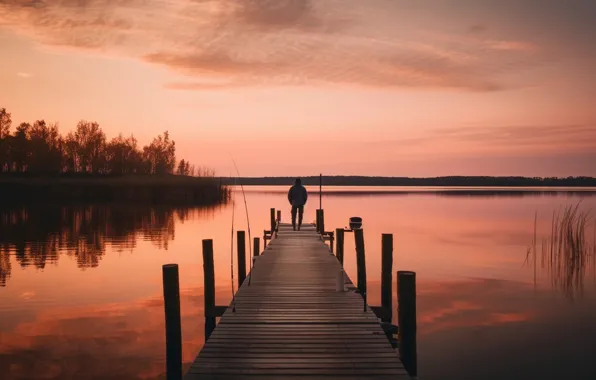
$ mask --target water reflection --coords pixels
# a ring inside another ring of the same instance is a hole
[[[165,348],[163,295],[157,294],[132,301],[89,306],[79,306],[63,308],[48,308],[35,315],[34,319],[18,323],[11,331],[0,331],[0,372],[2,380],[21,379],[74,379],[83,378],[88,380],[121,379],[165,379]],[[183,364],[185,371],[189,368],[198,350],[204,343],[204,330],[199,321],[204,320],[202,288],[193,287],[180,290],[183,343]],[[226,294],[217,293],[217,297],[225,298]]]
[[[194,208],[177,208],[165,206],[154,207],[121,205],[47,205],[43,206],[10,208],[0,209],[0,286],[5,286],[11,275],[12,267],[10,256],[14,255],[18,264],[22,267],[32,266],[39,269],[45,268],[47,264],[57,262],[61,253],[75,258],[78,268],[98,267],[108,245],[116,251],[131,250],[135,248],[139,239],[150,241],[158,248],[167,250],[169,242],[175,238],[175,221],[182,222],[196,216],[214,215],[221,206]]]
[[[418,354],[420,379],[596,379],[596,367],[592,358],[596,348],[596,274],[592,261],[584,261],[583,295],[572,303],[551,282],[551,275],[542,266],[542,246],[549,247],[553,212],[581,201],[580,210],[593,210],[586,226],[586,242],[592,244],[596,201],[595,196],[562,194],[555,196],[506,197],[448,197],[425,194],[403,196],[372,194],[345,195],[324,194],[323,203],[328,229],[345,226],[352,215],[364,218],[369,305],[380,305],[381,233],[394,233],[394,270],[416,270],[418,279]],[[161,265],[176,261],[180,266],[181,302],[184,364],[187,368],[204,343],[201,239],[213,239],[217,305],[228,305],[232,297],[230,233],[232,204],[216,209],[176,209],[82,206],[66,208],[50,205],[38,210],[12,208],[0,210],[0,263],[4,277],[13,269],[8,285],[0,289],[0,379],[165,379],[164,314],[162,300]],[[253,237],[268,227],[270,206],[281,210],[284,221],[290,216],[285,187],[270,193],[245,186]],[[352,236],[345,241],[345,268],[353,280],[357,277],[354,241]],[[235,230],[246,229],[244,205],[237,193]],[[315,189],[305,211],[305,221],[312,221],[319,202]],[[45,271],[32,270],[44,255],[29,253],[45,246]],[[535,234],[537,260],[531,254],[526,266],[522,266],[528,247],[533,246]],[[94,253],[96,260],[78,258],[76,248]],[[29,265],[26,270],[19,270],[25,260]],[[537,210],[537,227],[534,233],[534,218]],[[79,269],[100,264],[92,270]],[[551,265],[546,255],[543,266]],[[17,246],[23,252],[17,260]]]

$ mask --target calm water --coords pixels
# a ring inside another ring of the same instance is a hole
[[[379,304],[381,233],[395,234],[394,270],[416,270],[418,279],[419,369],[420,379],[596,379],[596,271],[591,256],[578,268],[570,268],[566,261],[551,262],[548,255],[552,213],[568,205],[579,205],[579,210],[592,213],[585,230],[587,250],[594,252],[596,196],[586,191],[563,194],[502,193],[500,189],[434,194],[428,189],[367,189],[339,188],[323,197],[327,229],[345,226],[350,216],[364,217],[370,304]],[[0,379],[162,379],[165,365],[161,265],[172,262],[180,264],[184,360],[188,365],[203,344],[202,277],[201,239],[214,238],[217,304],[226,304],[231,300],[230,253],[232,205],[203,209],[189,209],[89,206],[46,206],[33,209],[0,208]],[[268,228],[269,207],[279,208],[287,221],[289,211],[284,188],[253,188],[245,188],[253,238]],[[355,281],[355,258],[353,242],[347,234],[345,267]],[[236,193],[235,229],[247,229],[241,193]],[[305,221],[312,221],[319,201],[314,191],[305,211]]]

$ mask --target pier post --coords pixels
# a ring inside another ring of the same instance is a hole
[[[260,241],[259,237],[254,237],[253,240],[253,256],[255,257],[259,256],[260,252]]]
[[[182,347],[181,326],[180,303],[179,281],[178,264],[167,264],[162,266],[163,287],[165,316],[166,338],[166,376],[167,380],[180,380],[182,377]]]
[[[277,222],[281,222],[281,210],[277,210]]]
[[[270,215],[271,233],[272,235],[277,232],[276,229],[276,210],[275,208],[271,208],[270,211]]]
[[[320,221],[321,209],[317,209],[316,212],[316,232],[320,233]]]
[[[238,274],[238,289],[242,284],[246,277],[246,246],[245,231],[237,231],[237,252]]]
[[[417,332],[416,315],[416,276],[415,272],[407,271],[397,271],[397,278],[398,308],[398,344],[400,356],[405,368],[408,372],[410,376],[417,377],[417,357],[416,336]]]
[[[343,268],[344,254],[344,229],[342,228],[337,228],[336,230],[335,239],[336,249],[336,256],[338,260],[342,266]]]
[[[381,306],[383,310],[383,318],[381,318],[383,322],[391,322],[392,318],[392,280],[393,248],[393,234],[382,234],[382,262],[381,285]]]
[[[320,209],[320,213],[319,228],[320,229],[319,233],[322,235],[326,234],[325,233],[324,213],[324,209]]]
[[[357,266],[357,286],[361,293],[364,294],[366,293],[366,274],[365,251],[363,229],[355,229],[354,231],[356,252]]]
[[[214,313],[215,301],[215,284],[214,271],[213,248],[213,241],[210,239],[205,239],[202,241],[203,257],[204,285],[204,302],[205,324],[205,340],[206,342],[216,326],[216,318]]]

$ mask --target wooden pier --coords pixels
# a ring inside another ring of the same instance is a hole
[[[376,314],[366,303],[366,299],[343,272],[342,265],[326,244],[314,225],[304,225],[300,231],[293,231],[291,225],[279,223],[263,253],[254,260],[254,266],[242,283],[231,305],[226,309],[215,329],[208,329],[205,344],[185,376],[184,380],[209,379],[298,379],[369,379],[411,379],[383,329]],[[344,289],[340,288],[342,276]]]

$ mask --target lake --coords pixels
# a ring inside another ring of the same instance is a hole
[[[418,311],[418,366],[420,379],[596,379],[596,249],[596,189],[582,189],[561,193],[531,189],[485,189],[377,188],[326,188],[322,200],[327,231],[346,226],[350,216],[362,216],[365,239],[369,305],[380,305],[381,233],[394,233],[394,270],[417,271]],[[242,192],[236,189],[233,204],[202,208],[182,208],[115,205],[46,205],[26,208],[0,206],[0,379],[163,379],[165,367],[165,336],[161,273],[162,264],[177,263],[180,267],[183,358],[187,367],[204,343],[201,239],[214,239],[217,305],[227,305],[232,297],[231,270],[231,228],[234,213],[234,231],[248,229]],[[579,213],[589,214],[582,239],[587,256],[578,263],[552,257],[553,213],[562,213],[566,206],[577,207]],[[244,187],[252,237],[261,236],[269,226],[269,208],[281,209],[284,221],[290,217],[285,187]],[[345,267],[352,280],[356,279],[356,261],[352,235],[346,235]],[[313,222],[319,203],[318,188],[309,188],[310,196],[305,212],[305,222]]]

